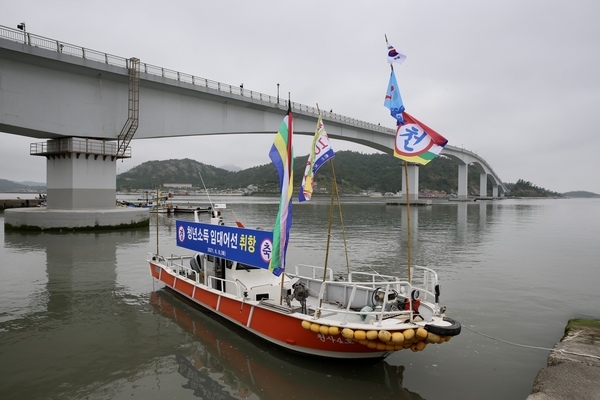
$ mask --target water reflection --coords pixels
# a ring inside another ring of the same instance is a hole
[[[88,315],[115,300],[110,297],[103,298],[103,294],[119,291],[117,280],[117,253],[119,248],[131,248],[138,244],[148,243],[149,233],[147,228],[132,230],[95,233],[29,233],[7,232],[4,236],[4,248],[38,254],[39,258],[34,266],[29,264],[21,278],[41,283],[36,287],[36,296],[38,301],[42,301],[45,309],[45,316],[67,319],[79,310]],[[24,281],[16,284],[25,285]],[[15,276],[15,281],[20,277]]]
[[[418,394],[402,387],[404,366],[393,366],[384,361],[373,364],[358,364],[318,360],[304,357],[272,348],[269,344],[255,339],[235,326],[225,323],[196,309],[166,289],[151,293],[150,303],[159,314],[175,322],[184,330],[192,334],[198,345],[192,355],[175,354],[179,374],[187,380],[181,387],[191,390],[194,395],[201,398],[221,399],[242,398],[279,399],[291,397],[313,399],[321,398],[332,399],[365,398],[392,399],[423,399]]]
[[[111,364],[110,376],[117,376],[128,368],[131,352],[143,353],[134,334],[136,325],[148,325],[152,323],[146,314],[141,313],[139,304],[132,306],[130,298],[135,297],[119,280],[119,254],[121,249],[133,249],[141,243],[145,248],[148,241],[148,229],[142,230],[95,233],[4,233],[5,254],[12,260],[1,284],[0,331],[2,335],[0,376],[7,385],[3,389],[14,398],[69,398],[69,393],[107,376],[106,364]]]

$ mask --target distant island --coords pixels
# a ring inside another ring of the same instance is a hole
[[[569,192],[563,193],[564,196],[570,198],[600,198],[600,195],[598,194],[586,191],[573,191]]]
[[[231,190],[245,190],[251,186],[253,192],[274,193],[278,191],[279,180],[275,169],[271,164],[267,164],[237,171],[229,164],[226,169],[204,164],[193,159],[172,159],[170,160],[145,162],[117,176],[116,189],[122,192],[145,190],[153,190],[168,184],[179,184],[199,190],[206,188],[222,191]],[[401,191],[402,161],[397,158],[384,154],[368,154],[352,151],[341,151],[336,153],[334,160],[338,187],[341,195],[354,195],[368,193],[395,194]],[[429,197],[455,197],[458,186],[458,164],[449,158],[440,155],[419,170],[419,187],[422,195]],[[562,193],[539,187],[532,183],[520,178],[516,183],[503,182],[508,191],[507,197],[590,198],[599,198],[600,195],[587,191],[574,191]],[[46,192],[45,183],[25,182],[14,182],[0,178],[0,192]],[[333,174],[329,162],[321,167],[316,177],[315,195],[328,193],[332,186]],[[299,189],[306,164],[306,156],[294,158],[294,186]],[[472,196],[479,196],[479,172],[469,167],[468,180],[468,193]],[[491,196],[492,183],[488,182],[488,196]]]

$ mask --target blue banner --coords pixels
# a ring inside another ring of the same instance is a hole
[[[177,236],[177,245],[192,250],[261,268],[268,269],[271,258],[273,233],[268,231],[202,223],[176,220]]]

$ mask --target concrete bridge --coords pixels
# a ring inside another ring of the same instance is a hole
[[[0,26],[0,131],[48,141],[31,145],[30,154],[47,157],[48,211],[114,210],[116,194],[116,159],[131,157],[129,145],[132,138],[141,139],[197,135],[250,134],[274,134],[288,106],[285,99],[143,63],[134,58],[128,59],[92,50],[18,30]],[[358,143],[389,154],[393,153],[396,130],[329,112],[322,112],[330,138]],[[441,153],[459,162],[458,199],[467,199],[468,166],[473,164],[480,175],[480,197],[486,197],[488,181],[492,186],[492,196],[496,197],[507,192],[501,180],[488,163],[473,152],[448,145]],[[295,116],[294,133],[313,136],[318,112],[316,108],[292,102],[291,106]],[[411,199],[418,197],[418,165],[409,165],[409,191]],[[22,220],[13,220],[7,215],[6,223],[23,225]],[[114,221],[96,221],[96,225],[111,225]],[[61,222],[53,222],[45,227],[57,227]],[[403,177],[403,194],[407,187]]]

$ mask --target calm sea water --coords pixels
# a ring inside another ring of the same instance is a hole
[[[561,338],[567,320],[574,317],[599,318],[597,286],[600,282],[600,199],[572,199],[568,200],[506,200],[490,202],[434,204],[430,207],[410,207],[411,263],[433,267],[439,274],[442,291],[441,302],[448,307],[447,314],[463,323],[463,333],[444,345],[430,345],[422,352],[401,351],[374,365],[361,365],[317,361],[282,352],[198,310],[171,294],[150,278],[144,255],[158,247],[163,254],[180,253],[175,244],[174,219],[164,215],[154,216],[148,229],[112,232],[65,234],[31,234],[4,232],[4,216],[0,213],[0,253],[2,276],[0,283],[0,399],[283,399],[525,399],[539,370],[545,366],[549,350]],[[403,274],[407,263],[407,208],[385,205],[385,199],[343,199],[343,222],[349,251],[347,267],[339,218],[336,210],[328,265],[337,271],[374,269],[387,274]],[[324,263],[330,201],[320,198],[294,207],[294,224],[288,255],[288,263]],[[212,199],[229,204],[226,219],[238,218],[250,227],[269,228],[277,212],[277,199],[236,197]],[[206,205],[204,200],[185,198],[184,202]]]

